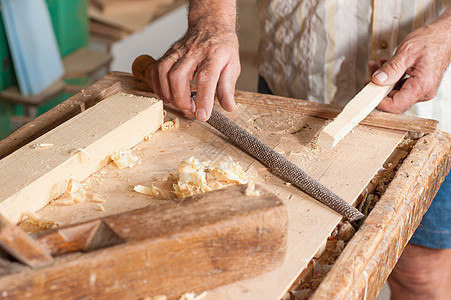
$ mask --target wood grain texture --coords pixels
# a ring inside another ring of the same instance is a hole
[[[360,299],[365,298],[374,299],[391,272],[409,240],[421,221],[422,217],[430,206],[432,200],[449,171],[451,164],[451,135],[438,131],[427,135],[419,140],[397,173],[395,177],[365,222],[348,244],[328,275],[314,294],[312,299]]]
[[[31,238],[23,231],[11,223],[0,214],[0,246],[11,255],[19,261],[29,266],[34,268],[48,264],[52,262],[53,258]]]
[[[0,185],[2,189],[0,196],[0,209],[5,217],[12,222],[16,223],[21,219],[24,212],[34,212],[46,205],[49,201],[62,194],[66,189],[69,179],[81,181],[108,163],[110,155],[119,150],[130,148],[160,127],[163,120],[162,101],[152,101],[148,98],[138,97],[129,97],[118,94],[111,97],[65,123],[57,129],[47,133],[0,161],[0,167],[4,173],[10,175],[0,177]],[[51,147],[40,149],[39,144],[51,144]]]
[[[248,175],[255,177],[256,181],[286,201],[290,217],[288,238],[287,259],[281,267],[269,273],[210,291],[212,295],[233,299],[278,298],[284,293],[320,247],[342,217],[329,210],[292,186],[285,185],[284,181],[272,174],[262,165],[229,143],[227,139],[208,125],[183,118],[176,110],[166,107],[168,111],[168,119],[179,118],[180,128],[167,132],[158,132],[151,139],[136,146],[142,154],[142,164],[131,169],[121,170],[120,174],[116,174],[115,169],[106,166],[101,186],[89,178],[85,183],[89,193],[99,193],[107,200],[104,205],[106,211],[81,214],[69,207],[48,207],[41,212],[44,217],[68,224],[100,217],[113,213],[149,205],[157,207],[162,202],[144,195],[130,194],[134,185],[139,184],[149,185],[153,183],[163,188],[161,179],[165,173],[174,171],[181,160],[193,155],[202,160],[217,160],[229,155],[243,166]],[[311,141],[324,124],[324,120],[304,115],[298,112],[275,111],[273,107],[262,107],[250,105],[244,105],[228,116],[254,134],[265,143],[301,166],[310,174],[337,193],[350,203],[355,201],[405,134],[398,131],[360,127],[340,147],[329,152],[312,147]],[[121,80],[121,89],[139,94],[146,94],[135,81]],[[83,212],[89,212],[89,202],[78,206]],[[359,142],[364,135],[369,141],[362,146]],[[357,152],[354,156],[346,155],[350,152]]]
[[[240,279],[254,276],[277,267],[284,259],[288,221],[286,209],[280,199],[265,190],[261,197],[250,197],[244,195],[245,186],[235,186],[227,189],[220,190],[184,199],[175,204],[169,203],[156,209],[146,208],[102,219],[103,223],[124,240],[124,244],[95,251],[90,251],[81,255],[76,254],[57,257],[52,265],[35,270],[26,270],[2,276],[0,280],[0,290],[11,299],[22,299],[27,295],[31,295],[35,298],[46,298],[51,290],[52,298],[77,299],[83,298],[108,299],[135,299],[164,294],[171,299],[176,299],[186,292],[197,292]]]
[[[274,108],[280,111],[291,112],[296,112],[324,119],[332,119],[338,116],[343,109],[343,107],[336,105],[320,103],[296,99],[290,99],[294,101],[287,101],[289,98],[264,94],[260,94],[242,91],[236,91],[235,95],[235,99],[238,103],[247,104],[251,104],[259,107]],[[394,114],[377,111],[372,111],[365,119],[360,122],[361,125],[367,125],[375,127],[404,131],[408,131],[424,133],[430,133],[439,129],[439,125],[438,121],[434,120]]]
[[[327,149],[331,149],[339,142],[376,107],[389,92],[393,89],[394,85],[384,86],[380,86],[370,82],[344,107],[342,112],[330,123],[322,130],[317,140],[317,144]]]
[[[371,127],[360,126],[347,137],[347,142],[330,151],[309,148],[309,144],[324,124],[323,119],[333,118],[341,111],[341,107],[310,102],[268,95],[236,91],[237,102],[244,104],[229,117],[250,130],[266,143],[289,158],[335,191],[346,191],[346,199],[355,200],[380,167],[385,155],[389,156],[406,131],[425,132],[433,132],[437,126],[437,121],[387,114],[379,112],[371,113],[363,122]],[[133,177],[130,173],[123,174],[124,178],[132,180],[108,194],[111,198],[105,203],[106,211],[109,203],[115,203],[113,194],[119,192],[118,199],[130,194],[130,185],[157,181],[169,170],[175,170],[181,158],[180,153],[198,155],[200,159],[213,159],[226,155],[230,155],[241,163],[249,175],[253,176],[268,189],[286,201],[290,220],[287,247],[287,258],[280,268],[252,279],[244,280],[209,291],[207,298],[216,299],[278,299],[285,291],[324,242],[318,236],[328,236],[340,218],[318,209],[317,204],[300,193],[293,187],[287,186],[274,174],[269,173],[264,167],[230,145],[224,137],[208,126],[181,118],[177,112],[169,109],[169,118],[180,117],[180,130],[155,135],[148,143],[141,143],[143,154],[158,151],[157,160],[143,160],[143,165],[139,165]],[[21,140],[40,135],[79,112],[81,108],[90,106],[117,91],[132,92],[138,95],[152,95],[144,84],[134,80],[130,74],[112,72],[101,81],[33,122],[8,138],[6,142],[0,140],[0,154],[10,153],[19,147]],[[127,199],[127,206],[133,200],[141,201],[137,208],[151,204],[158,204],[162,201],[145,199],[139,196]],[[114,184],[125,180],[110,176]],[[369,162],[368,157],[378,157],[378,161]],[[361,145],[362,135],[369,141]],[[375,170],[373,174],[363,174],[369,169]],[[379,129],[377,128],[391,128],[396,130]],[[353,165],[359,168],[350,170]],[[177,141],[183,141],[179,147]],[[329,220],[326,225],[322,220]],[[106,180],[103,185],[109,186]],[[100,214],[91,217],[99,218]],[[345,153],[353,153],[352,157]]]

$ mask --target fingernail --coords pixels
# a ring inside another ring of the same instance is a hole
[[[206,110],[202,108],[200,108],[197,112],[196,118],[201,121],[203,121],[207,119],[207,117]]]
[[[386,81],[388,77],[386,73],[384,72],[378,72],[380,73],[376,73],[374,77],[375,78],[382,83]]]
[[[192,117],[193,116],[193,112],[190,110],[184,110],[182,111],[184,115],[188,117]]]

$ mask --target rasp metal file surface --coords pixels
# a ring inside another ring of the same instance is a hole
[[[257,138],[213,108],[211,118],[206,122],[230,139],[229,140],[254,157],[266,166],[280,174],[286,179],[311,196],[348,219],[350,221],[355,221],[365,217],[362,213],[308,174],[299,167],[271,148],[262,142]]]

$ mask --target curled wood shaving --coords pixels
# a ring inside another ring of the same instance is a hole
[[[125,150],[122,150],[118,151],[111,156],[111,158],[119,169],[122,169],[127,167],[131,168],[135,165],[140,163],[140,159],[134,154],[133,155],[132,151],[129,149]]]
[[[66,198],[70,199],[71,200],[76,203],[84,202],[86,198],[86,192],[82,186],[81,187],[81,183],[73,179],[70,179],[66,190],[64,194]]]
[[[245,191],[245,195],[248,196],[261,196],[262,194],[263,193],[259,190],[256,190],[255,187],[255,183],[254,181],[250,181],[247,186],[246,190]]]
[[[179,299],[180,300],[200,300],[206,297],[207,293],[208,292],[204,292],[196,296],[195,297],[195,293],[191,292],[186,292],[188,293],[184,293]]]
[[[180,162],[178,168],[178,175],[177,182],[173,184],[173,186],[175,193],[178,198],[182,198],[218,189],[232,185],[244,184],[248,182],[249,179],[238,163],[234,162],[232,158],[228,157],[220,161],[207,161],[201,162],[198,158],[192,157],[187,160]]]
[[[163,132],[178,128],[179,128],[179,120],[180,119],[176,118],[173,120],[164,122],[161,126],[161,129]]]
[[[135,191],[142,194],[154,196],[156,197],[156,196],[160,195],[165,199],[169,198],[168,197],[166,193],[161,189],[153,185],[150,187],[145,186],[141,185],[136,185],[134,188]]]
[[[56,228],[56,227],[61,225],[61,223],[42,218],[35,213],[33,212],[26,212],[23,214],[27,217],[31,224],[37,226],[42,229],[51,229]]]
[[[71,151],[70,150],[70,155],[74,155],[78,154],[79,156],[79,158],[82,163],[83,164],[87,162],[91,159],[91,154],[90,156],[89,152],[84,149],[80,148],[78,148]]]

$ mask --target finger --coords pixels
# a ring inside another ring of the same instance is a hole
[[[397,53],[378,70],[372,75],[372,81],[379,85],[388,85],[396,83],[404,74],[407,68],[410,67],[407,63],[408,58],[401,53]]]
[[[410,108],[411,104],[409,103],[402,103],[398,101],[395,101],[393,98],[389,97],[385,97],[379,104],[376,108],[379,110],[392,113],[399,114],[403,113]]]
[[[399,91],[393,91],[388,95],[392,98],[386,98],[379,104],[377,108],[384,111],[395,113],[403,113],[409,109],[412,105],[422,98],[423,94],[422,88],[418,81],[415,77],[411,77],[406,80],[404,84]]]
[[[177,107],[182,110],[185,115],[189,117],[193,117],[195,110],[194,102],[192,101],[191,96],[190,82],[193,78],[196,70],[200,60],[193,57],[184,57],[176,64],[174,64],[168,75],[169,83],[173,99],[173,104]]]
[[[240,73],[240,65],[239,63],[236,65],[228,64],[222,71],[220,76],[217,87],[217,93],[218,99],[221,105],[225,110],[230,112],[234,110],[235,106],[235,102],[234,95],[236,83]]]
[[[158,72],[158,78],[160,85],[160,90],[163,97],[168,101],[172,103],[173,103],[173,99],[172,94],[170,87],[169,80],[168,76],[169,72],[176,62],[177,58],[171,56],[167,54],[166,54],[159,60],[157,68]]]
[[[380,66],[381,66],[388,62],[388,59],[384,58],[383,58],[381,59],[380,60]]]
[[[151,67],[151,78],[153,91],[166,103],[168,103],[168,102],[164,97],[161,92],[159,78],[158,74],[157,65],[156,64]]]
[[[372,74],[377,71],[380,67],[380,66],[377,62],[373,61],[369,61],[368,64],[368,68],[370,72],[370,74]]]
[[[196,119],[200,121],[207,121],[210,117],[214,102],[215,90],[217,85],[221,70],[225,64],[220,61],[214,61],[211,59],[205,59],[199,67],[196,80],[197,95],[196,100]]]

